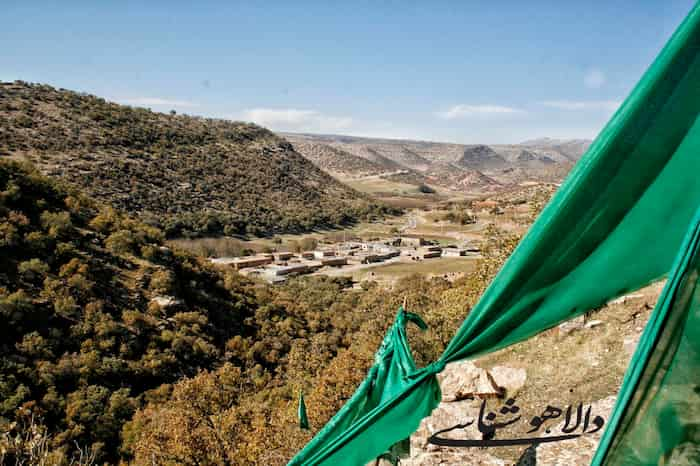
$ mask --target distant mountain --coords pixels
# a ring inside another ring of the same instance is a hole
[[[475,170],[488,171],[500,170],[507,167],[508,164],[504,157],[499,154],[490,147],[485,145],[466,146],[463,155],[455,162],[456,164],[466,168],[470,168]]]
[[[573,139],[567,140],[547,138],[540,138],[522,142],[520,145],[542,150],[553,150],[563,155],[572,161],[576,161],[586,152],[592,141],[587,139]]]
[[[561,180],[590,145],[590,140],[563,140],[544,138],[517,144],[467,145],[422,141],[380,139],[349,136],[298,134],[283,134],[300,153],[321,168],[336,176],[343,178],[366,175],[370,171],[356,169],[358,157],[372,163],[373,170],[382,169],[394,178],[417,183],[417,180],[457,191],[480,191],[497,189],[502,186],[529,180],[550,182]],[[333,151],[327,151],[322,160],[305,146],[312,143],[319,146],[332,147]],[[329,167],[343,166],[343,170],[334,170]]]
[[[314,228],[338,225],[385,212],[386,208],[377,204],[333,178],[296,152],[290,143],[264,128],[250,124],[163,113],[115,104],[98,97],[46,86],[17,82],[0,84],[0,156],[30,160],[43,172],[80,186],[97,199],[139,216],[143,220],[160,227],[170,236],[195,236],[229,234],[265,234],[306,231]]]

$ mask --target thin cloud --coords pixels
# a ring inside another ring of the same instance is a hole
[[[615,111],[620,106],[621,102],[616,100],[585,101],[559,100],[553,100],[551,101],[545,101],[540,103],[543,105],[552,108],[558,108],[556,109],[575,111],[592,110]]]
[[[350,128],[353,123],[352,118],[327,115],[317,111],[311,110],[303,110],[291,108],[282,109],[262,108],[254,108],[243,111],[242,120],[250,121],[269,128],[280,131],[308,131],[331,132]]]
[[[593,69],[589,70],[584,77],[584,84],[587,88],[594,89],[598,89],[602,87],[606,82],[606,77],[604,73],[599,69]]]
[[[136,97],[138,98],[119,99],[120,102],[130,105],[145,107],[151,107],[149,106],[160,107],[166,106],[169,107],[198,107],[199,104],[191,101],[175,100],[153,97]]]
[[[459,104],[452,107],[445,111],[439,112],[438,111],[437,116],[446,120],[451,120],[463,118],[477,117],[512,116],[526,113],[523,110],[512,107],[497,105],[475,105]]]

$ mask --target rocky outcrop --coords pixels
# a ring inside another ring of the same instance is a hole
[[[436,465],[465,465],[502,466],[510,464],[482,449],[441,447],[428,443],[429,437],[439,430],[462,424],[470,424],[465,427],[456,429],[443,433],[441,437],[459,439],[481,439],[482,435],[478,430],[475,423],[482,400],[515,393],[523,387],[526,379],[525,369],[517,369],[501,366],[488,370],[480,368],[470,361],[461,361],[448,365],[438,377],[443,395],[442,401],[429,417],[424,419],[415,433],[411,437],[410,458],[401,459],[401,466]]]
[[[479,368],[471,361],[460,361],[448,365],[443,372],[438,377],[442,392],[443,402],[451,402],[478,397],[482,399],[488,398],[501,397],[504,393],[504,389],[498,386],[492,376],[485,369]]]
[[[544,443],[538,445],[536,449],[536,466],[559,466],[588,465],[591,461],[604,430],[602,429],[590,435],[583,435],[575,439],[558,442]],[[601,416],[605,419],[609,419],[610,414],[615,403],[616,396],[610,396],[591,404],[591,411],[596,415]],[[564,425],[564,420],[560,424],[553,428],[553,432],[560,432]]]

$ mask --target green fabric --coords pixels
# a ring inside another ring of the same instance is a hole
[[[435,404],[440,398],[419,399],[415,396],[408,396],[405,400],[392,400],[403,393],[407,387],[415,383],[406,377],[417,371],[407,342],[406,325],[410,321],[423,330],[428,328],[419,316],[400,308],[394,323],[387,333],[375,356],[375,363],[370,369],[367,377],[339,412],[319,431],[310,444],[293,458],[289,465],[316,464],[326,453],[327,439],[340,439],[363,422],[373,419],[378,407],[392,401],[392,405],[402,407],[389,416],[395,422],[400,422],[401,415],[410,417],[414,406],[424,406],[423,410]],[[409,432],[386,445],[384,437],[380,435],[370,436],[367,440],[367,444],[372,443],[372,449],[378,449],[378,453],[368,456],[369,460],[387,451],[391,445],[409,436]],[[344,452],[343,464],[362,464],[366,455],[364,450],[349,450]],[[439,396],[439,388],[436,382],[432,397]],[[369,426],[370,432],[376,432],[376,426]],[[426,396],[420,391],[414,395]]]
[[[303,392],[300,391],[298,406],[298,412],[299,424],[300,428],[305,429],[309,429],[309,423],[307,413],[306,406],[304,401]]]
[[[376,364],[351,399],[290,463],[296,465],[362,465],[386,451],[393,444],[414,432],[422,419],[436,407],[440,399],[440,390],[435,376],[448,363],[493,351],[526,338],[602,304],[614,297],[642,286],[668,273],[700,201],[700,120],[700,6],[696,5],[652,65],[573,170],[471,312],[439,360],[422,369],[412,370],[413,364],[404,335],[391,343],[407,350],[406,360]],[[387,337],[396,333],[395,324]]]
[[[641,338],[622,385],[617,402],[591,465],[614,465],[618,466],[700,464],[700,289],[698,281],[700,270],[700,211],[663,291]],[[685,464],[680,459],[681,455],[688,455]]]

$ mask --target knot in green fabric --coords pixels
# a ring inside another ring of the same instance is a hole
[[[430,364],[425,368],[428,372],[432,374],[436,374],[441,372],[445,369],[446,364],[445,360],[441,359],[439,359]]]

